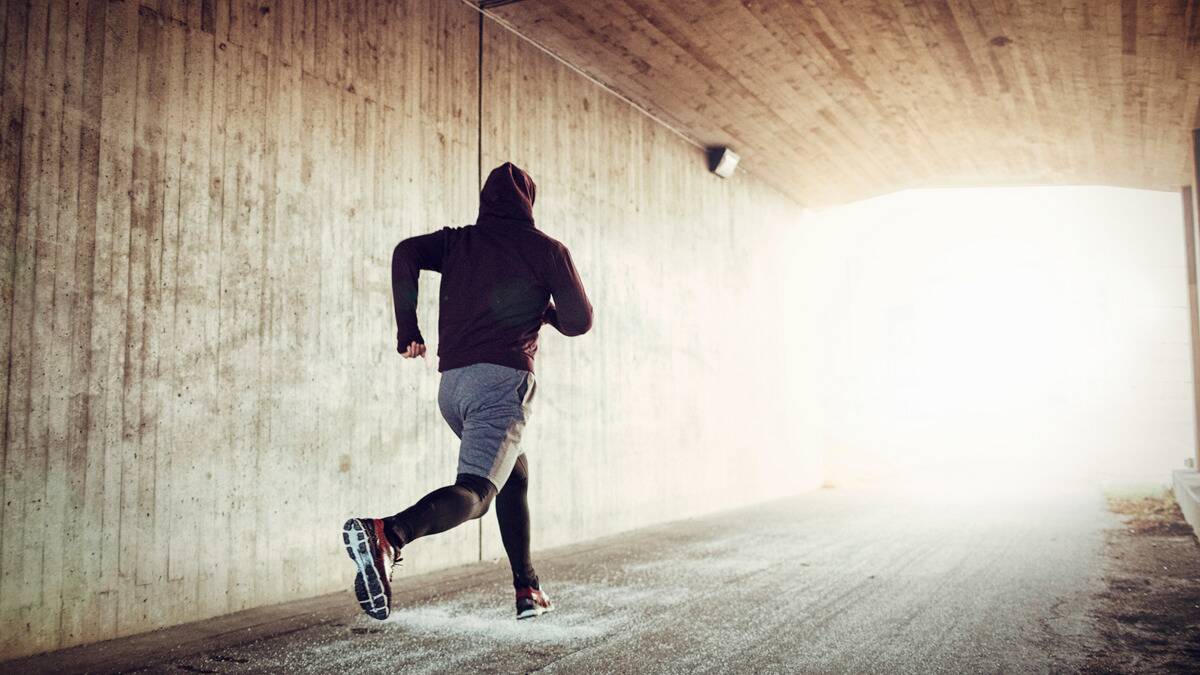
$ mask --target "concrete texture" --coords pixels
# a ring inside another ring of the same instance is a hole
[[[790,396],[804,384],[788,376],[787,361],[793,352],[809,350],[812,337],[788,336],[789,233],[802,226],[797,206],[744,172],[727,181],[710,174],[702,151],[529,44],[488,21],[483,34],[482,151],[485,168],[510,160],[528,169],[539,185],[535,213],[540,228],[568,244],[597,311],[593,331],[571,340],[544,330],[537,357],[538,397],[522,440],[529,458],[535,546],[556,546],[665,520],[739,506],[816,487],[823,476],[821,447],[801,442],[795,416],[816,402]],[[483,557],[503,555],[497,528],[489,521],[482,530]]]
[[[539,570],[559,609],[534,621],[515,622],[503,561],[399,580],[400,596],[392,620],[380,624],[360,615],[348,591],[314,601],[289,614],[286,606],[160,632],[146,637],[82,648],[10,665],[13,669],[161,672],[525,672],[542,669],[548,672],[1061,672],[1079,669],[1098,641],[1088,617],[1101,590],[1103,529],[1115,523],[1097,493],[1036,500],[951,503],[823,490],[799,497],[694,520],[679,521],[541,555]]]
[[[1045,3],[941,3],[876,0],[810,3],[793,0],[608,0],[530,0],[488,3],[502,19],[695,138],[733,144],[749,165],[809,206],[829,205],[914,187],[1001,184],[1103,184],[1171,190],[1190,182],[1188,130],[1198,125],[1195,102],[1200,99],[1200,46],[1195,3],[1080,0],[1057,12]]]
[[[1177,470],[1172,472],[1172,482],[1174,495],[1187,522],[1200,538],[1200,473],[1195,470]]]
[[[345,554],[327,538],[347,516],[392,514],[454,476],[455,442],[437,413],[435,361],[404,362],[396,355],[388,269],[392,247],[404,237],[474,220],[480,171],[511,157],[531,169],[539,187],[535,212],[542,229],[569,245],[596,307],[596,329],[578,341],[547,334],[538,362],[539,394],[524,443],[530,455],[535,547],[561,544],[798,491],[819,481],[816,446],[798,447],[786,437],[787,398],[779,371],[782,248],[775,244],[799,207],[746,173],[727,181],[710,175],[700,150],[510,33],[487,27],[481,65],[479,14],[461,2],[427,0],[283,3],[15,0],[0,7],[0,196],[0,426],[0,658],[32,654],[341,589]],[[475,561],[498,548],[491,517],[413,546],[414,573]],[[420,319],[435,349],[437,274],[423,276]]]

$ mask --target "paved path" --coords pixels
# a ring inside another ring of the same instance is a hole
[[[539,562],[539,571],[559,610],[536,620],[514,621],[504,562],[471,566],[437,576],[402,598],[403,606],[384,624],[353,613],[350,593],[297,604],[289,619],[285,608],[274,609],[276,619],[246,630],[212,630],[199,652],[162,661],[130,647],[122,658],[121,642],[109,643],[100,666],[149,672],[525,672],[542,669],[548,672],[1041,672],[1079,669],[1086,648],[1098,643],[1086,617],[1100,590],[1102,530],[1114,523],[1097,494],[1032,502],[935,503],[826,490],[743,510],[651,528],[558,551]],[[25,666],[60,667],[87,664],[87,649],[66,653],[76,660],[27,662]]]

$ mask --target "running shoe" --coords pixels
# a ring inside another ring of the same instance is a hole
[[[400,562],[399,551],[392,546],[385,535],[383,520],[370,518],[353,518],[345,522],[343,529],[343,538],[347,553],[356,566],[354,589],[359,604],[368,615],[380,621],[389,617],[392,592],[390,584],[390,575],[396,564]]]
[[[535,588],[516,589],[516,607],[518,620],[536,617],[553,610],[554,608],[547,594],[542,590]]]

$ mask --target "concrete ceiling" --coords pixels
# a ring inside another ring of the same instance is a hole
[[[1189,129],[1200,124],[1200,0],[846,0],[840,3],[805,0],[612,0],[525,0],[494,3],[486,12],[623,95],[699,143],[728,145],[743,155],[743,166],[807,205],[838,203],[910,187],[953,185],[1040,184],[1098,184],[1172,190],[1190,182]]]

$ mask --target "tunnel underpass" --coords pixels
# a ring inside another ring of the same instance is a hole
[[[1200,526],[1200,352],[1195,221],[1200,140],[1200,4],[1179,2],[895,2],[460,0],[421,1],[11,0],[0,5],[0,228],[3,236],[0,521],[0,670],[64,672],[529,672],[906,672],[1183,671],[1200,663],[1195,526]],[[378,580],[393,549],[403,548],[387,621],[367,619],[357,604],[385,594]],[[503,368],[521,384],[444,386],[443,370]],[[506,417],[479,424],[470,388],[502,398]],[[555,611],[518,622],[517,612],[535,589],[552,597]],[[514,177],[504,200],[484,187],[496,167]],[[409,505],[443,485],[436,508],[401,517]],[[514,569],[528,543],[537,575]]]

